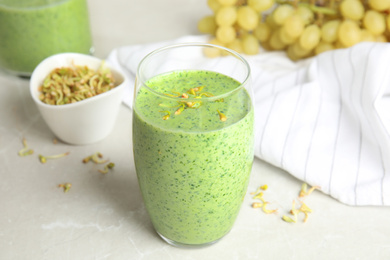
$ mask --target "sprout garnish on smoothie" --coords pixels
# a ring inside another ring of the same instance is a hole
[[[174,94],[168,93],[164,93],[165,96],[187,99],[191,98],[192,99],[201,99],[203,96],[208,97],[213,97],[214,95],[208,92],[201,92],[206,86],[200,86],[198,87],[191,88],[184,93],[182,93],[175,91],[170,91]],[[159,104],[159,106],[167,108],[177,108],[173,115],[180,115],[184,110],[188,108],[193,109],[197,109],[202,105],[202,101],[178,101],[178,105],[167,105],[163,103]],[[226,115],[221,112],[217,109],[220,121],[225,122],[227,119]],[[167,110],[162,111],[158,111],[166,114],[162,118],[163,120],[167,120],[170,118],[171,112]],[[216,102],[224,102],[223,98],[213,101]]]

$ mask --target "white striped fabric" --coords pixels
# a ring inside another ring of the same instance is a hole
[[[311,185],[320,186],[323,192],[348,205],[390,205],[390,45],[385,43],[362,43],[351,48],[327,52],[314,58],[295,63],[290,61],[283,52],[267,52],[253,56],[245,56],[251,67],[255,96],[256,133],[255,137],[255,156],[285,170],[299,179]],[[107,60],[126,73],[130,81],[134,81],[135,74],[138,63],[149,52],[159,47],[180,42],[206,42],[205,36],[188,36],[172,41],[142,45],[121,47],[112,51]],[[124,103],[131,106],[133,83],[124,98]]]

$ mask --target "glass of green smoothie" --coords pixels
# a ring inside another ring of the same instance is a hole
[[[169,244],[184,247],[201,247],[215,243],[230,231],[238,214],[246,192],[253,161],[254,123],[254,114],[249,64],[238,53],[215,45],[190,43],[170,46],[159,49],[147,55],[138,65],[133,104],[133,148],[136,171],[144,202],[154,227],[158,234]],[[219,53],[220,58],[207,58],[211,53]]]
[[[87,4],[86,0],[0,0],[0,68],[12,74],[23,76],[30,76],[35,67],[44,59],[54,54],[65,52],[72,52],[88,54],[92,51],[92,43]]]

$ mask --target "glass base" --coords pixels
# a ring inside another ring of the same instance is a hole
[[[25,72],[9,70],[10,69],[2,68],[0,66],[0,73],[12,76],[18,77],[24,79],[30,79],[31,75],[31,73],[29,72]]]
[[[18,77],[23,79],[27,79],[29,80],[31,78],[32,72],[17,71],[8,69],[3,67],[0,67],[0,73],[6,74]],[[93,56],[95,52],[95,50],[94,46],[91,46],[89,50],[89,51],[89,55]],[[59,53],[54,53],[57,54]],[[88,53],[84,53],[87,54],[88,54]]]
[[[176,247],[183,248],[202,248],[210,246],[216,243],[221,240],[224,236],[214,241],[208,242],[209,243],[197,244],[189,244],[181,243],[176,241],[170,240],[172,239],[167,238],[158,232],[156,231],[161,238],[169,244]]]

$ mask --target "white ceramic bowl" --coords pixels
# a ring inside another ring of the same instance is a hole
[[[91,144],[100,141],[110,134],[114,126],[121,103],[124,88],[127,83],[124,75],[114,69],[107,63],[106,64],[111,70],[118,86],[108,91],[90,98],[72,104],[58,105],[50,105],[42,102],[39,98],[40,93],[38,89],[44,79],[53,69],[64,66],[69,67],[73,63],[77,65],[85,65],[92,69],[97,70],[101,64],[102,60],[88,55],[73,53],[61,53],[49,57],[42,61],[35,69],[32,74],[30,81],[30,92],[43,118],[51,130],[58,138],[67,143],[77,145]]]

